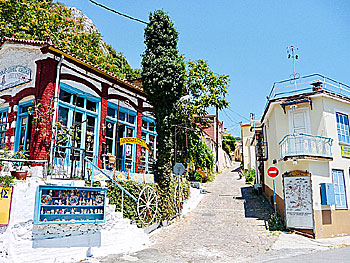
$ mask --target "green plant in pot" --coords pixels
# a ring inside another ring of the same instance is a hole
[[[20,180],[25,180],[27,176],[28,172],[27,170],[23,170],[23,166],[24,162],[22,161],[17,161],[19,162],[14,161],[13,163],[13,167],[16,169],[13,171],[11,171],[12,176],[13,176]],[[28,160],[29,155],[28,155],[27,151],[26,151],[20,146],[18,151],[14,153],[13,157],[12,157],[13,159],[24,160]]]
[[[0,159],[11,159],[12,155],[11,156],[11,152],[8,147],[4,147],[4,148],[0,150]],[[0,161],[0,171],[2,171],[4,166],[4,165],[3,161]]]

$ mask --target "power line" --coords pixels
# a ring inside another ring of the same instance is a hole
[[[232,111],[232,108],[226,108],[237,115],[242,118],[248,121],[249,121],[251,120],[247,118],[237,112],[236,113],[233,109]]]
[[[142,23],[147,25],[148,23],[144,21],[130,16],[122,13],[113,9],[110,8],[95,1],[91,0],[89,0],[90,2],[107,10],[117,14],[119,15],[135,21]]]
[[[224,111],[223,111],[228,118],[233,124],[235,121],[231,119],[231,117]]]

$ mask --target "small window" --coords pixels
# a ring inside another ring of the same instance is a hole
[[[135,116],[131,115],[128,114],[128,118],[127,122],[133,124],[135,123]]]
[[[31,110],[32,106],[33,105],[27,105],[29,106],[20,107],[20,113],[28,113],[28,110]]]
[[[74,95],[73,96],[73,105],[76,105],[78,107],[84,108],[84,98]]]
[[[121,121],[125,121],[125,113],[123,112],[119,112],[119,120]]]
[[[0,131],[1,129],[0,136],[0,147],[1,149],[5,147],[6,130],[7,122],[7,111],[3,111],[1,112],[0,113]]]
[[[58,121],[61,121],[63,126],[67,127],[68,121],[68,109],[63,107],[59,107],[58,117]]]
[[[151,122],[149,124],[149,130],[151,131],[155,131],[155,123]]]
[[[349,123],[348,116],[344,114],[338,113],[336,113],[337,129],[339,142],[348,143],[350,143],[349,128]]]
[[[336,208],[346,208],[347,206],[345,189],[344,176],[344,171],[342,170],[332,170],[333,181],[334,187],[334,192],[336,204]]]
[[[126,137],[133,137],[133,129],[129,128],[127,128],[126,131]]]
[[[96,107],[97,109],[96,105],[96,102],[95,102],[88,100],[86,102],[86,109],[91,111],[96,112]]]
[[[142,121],[142,128],[147,129],[147,121],[143,120]]]
[[[115,118],[115,109],[110,107],[107,107],[107,116],[114,118]]]
[[[70,103],[71,98],[71,94],[70,93],[65,91],[61,89],[60,92],[59,96],[59,100],[69,103]]]

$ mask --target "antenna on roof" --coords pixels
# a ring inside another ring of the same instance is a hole
[[[292,46],[287,46],[287,52],[288,56],[287,57],[288,59],[292,59],[293,63],[293,75],[290,75],[291,81],[294,80],[295,89],[297,89],[296,84],[296,80],[300,78],[300,74],[295,72],[295,60],[297,60],[299,59],[299,55],[297,54],[298,48],[298,47],[291,45]]]

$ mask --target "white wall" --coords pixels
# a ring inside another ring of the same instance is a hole
[[[14,187],[10,221],[9,225],[0,227],[0,262],[65,262],[77,262],[86,257],[90,247],[94,256],[103,256],[114,253],[121,253],[127,251],[134,251],[146,248],[149,242],[148,237],[142,229],[138,229],[135,225],[130,225],[129,220],[121,218],[120,213],[114,213],[115,206],[107,206],[107,212],[106,223],[94,224],[69,224],[33,225],[35,197],[37,186],[44,183],[38,178],[27,178],[27,181],[18,181]]]

